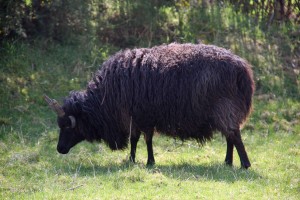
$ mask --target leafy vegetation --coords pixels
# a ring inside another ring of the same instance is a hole
[[[31,10],[32,19],[39,20],[38,16],[45,16],[34,11],[35,6],[41,5],[51,13],[52,22],[59,23],[59,28],[52,26],[47,27],[48,34],[26,32],[25,28],[17,33],[26,33],[27,38],[3,37],[0,45],[0,199],[236,199],[298,199],[300,194],[300,49],[299,25],[294,19],[279,21],[275,18],[272,23],[266,23],[270,19],[268,14],[256,18],[255,11],[243,12],[243,4],[233,5],[228,2],[210,4],[205,1],[200,1],[195,5],[187,1],[90,1],[84,4],[79,0],[75,0],[72,6],[64,5],[68,12],[61,16],[61,5],[54,1],[25,1]],[[241,133],[252,164],[250,170],[240,170],[238,156],[235,151],[233,168],[223,165],[226,148],[225,139],[217,135],[212,142],[200,146],[194,141],[183,142],[158,135],[154,136],[154,150],[157,163],[153,168],[146,168],[146,146],[143,140],[138,143],[137,156],[137,164],[128,163],[129,150],[112,152],[103,144],[90,144],[85,142],[74,147],[68,155],[59,155],[56,151],[58,136],[55,117],[41,97],[45,93],[60,100],[72,90],[83,90],[92,74],[107,57],[122,48],[138,46],[143,47],[173,41],[210,43],[230,49],[238,55],[247,59],[253,66],[257,90],[254,99],[254,111]],[[18,18],[7,20],[5,26],[1,18],[1,30]],[[81,13],[80,21],[76,21],[75,13]],[[298,16],[296,6],[291,16]],[[60,24],[65,18],[70,23]],[[296,5],[297,1],[290,1]],[[80,4],[80,9],[75,7]]]

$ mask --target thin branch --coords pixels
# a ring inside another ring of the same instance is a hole
[[[78,188],[83,186],[83,184],[77,186],[64,190],[67,191],[78,189]]]

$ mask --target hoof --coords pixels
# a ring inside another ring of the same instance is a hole
[[[151,167],[155,165],[155,161],[148,161],[147,163],[147,167]]]
[[[251,165],[250,163],[241,163],[241,168],[243,169],[247,169],[252,166]]]
[[[226,160],[225,159],[225,163],[227,166],[231,166],[232,168],[233,164],[232,161]]]
[[[130,162],[135,163],[135,158],[134,158],[130,156],[129,159]]]

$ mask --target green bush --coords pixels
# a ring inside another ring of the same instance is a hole
[[[17,36],[23,38],[34,38],[39,37],[55,39],[61,41],[69,37],[74,33],[79,34],[83,34],[88,30],[89,16],[89,5],[91,1],[77,0],[67,0],[63,1],[57,0],[33,0],[19,1],[1,0],[0,13],[0,38],[4,39],[10,36],[16,37]]]

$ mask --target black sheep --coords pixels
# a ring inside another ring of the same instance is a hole
[[[174,43],[150,48],[145,48],[121,51],[109,58],[95,74],[93,80],[89,82],[86,90],[73,92],[66,98],[61,108],[55,100],[45,97],[48,102],[58,115],[58,123],[60,130],[59,140],[57,148],[59,153],[66,154],[75,145],[81,141],[86,140],[91,142],[103,140],[113,150],[126,148],[129,140],[131,144],[130,158],[134,163],[136,146],[142,131],[145,135],[148,153],[148,165],[155,164],[152,146],[152,139],[154,130],[166,135],[179,138],[183,140],[192,138],[202,143],[212,138],[214,132],[219,131],[226,137],[227,143],[226,163],[232,165],[234,145],[239,155],[242,167],[247,168],[251,166],[240,135],[240,127],[245,121],[251,111],[252,99],[254,91],[254,82],[251,67],[246,61],[227,50],[212,45],[196,44],[180,44]]]

